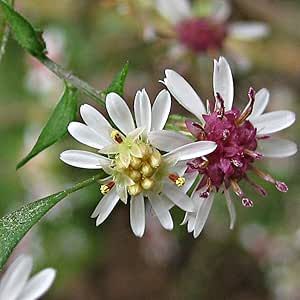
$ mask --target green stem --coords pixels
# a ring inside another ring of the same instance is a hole
[[[77,191],[90,185],[95,183],[96,182],[101,179],[103,179],[106,174],[102,170],[100,173],[90,178],[76,184],[72,187],[61,192],[62,193],[63,193],[67,196],[72,193]]]
[[[0,62],[1,62],[3,57],[5,53],[6,47],[10,33],[10,28],[6,22],[6,20],[3,24],[3,31],[0,44]],[[14,7],[14,0],[9,1],[11,2],[7,2],[13,7]]]
[[[61,66],[56,63],[46,56],[35,57],[51,71],[60,78],[71,84],[71,85],[75,87],[79,90],[83,92],[94,100],[96,101],[103,106],[105,106],[105,103],[103,99],[104,93],[95,89],[95,88],[91,86],[87,83],[76,76],[71,72],[66,70]]]

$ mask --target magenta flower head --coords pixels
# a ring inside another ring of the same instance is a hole
[[[245,195],[238,182],[245,179],[257,192],[263,196],[267,194],[264,188],[254,182],[247,175],[251,172],[264,180],[273,184],[281,192],[285,192],[289,189],[286,184],[275,179],[270,175],[259,169],[255,166],[255,162],[265,157],[289,157],[297,152],[297,145],[291,141],[274,138],[272,134],[291,126],[295,121],[295,113],[286,110],[263,113],[269,101],[269,91],[263,88],[257,92],[251,87],[248,92],[248,99],[245,108],[241,110],[233,106],[234,92],[232,73],[229,65],[223,56],[218,61],[214,60],[214,70],[213,79],[214,97],[213,101],[207,100],[206,107],[194,90],[184,78],[174,71],[166,69],[164,83],[177,101],[195,116],[198,120],[186,120],[186,128],[197,141],[214,141],[217,145],[216,150],[208,155],[196,158],[187,162],[186,173],[200,175],[201,179],[193,194],[192,198],[197,208],[196,212],[186,214],[184,223],[188,223],[188,231],[193,231],[195,238],[201,233],[213,203],[215,192],[223,192],[226,199],[231,219],[230,228],[233,228],[235,221],[235,210],[230,195],[230,191],[235,192],[244,207],[252,207],[254,202]]]

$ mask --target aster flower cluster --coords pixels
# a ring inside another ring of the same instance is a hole
[[[254,162],[264,157],[286,157],[295,153],[298,149],[293,142],[271,138],[271,134],[286,128],[295,122],[295,113],[288,111],[264,112],[269,100],[269,92],[265,89],[256,92],[251,87],[248,92],[248,103],[244,109],[240,110],[233,106],[234,90],[231,70],[224,56],[214,63],[213,85],[215,98],[204,105],[200,98],[186,80],[173,70],[166,70],[166,76],[163,82],[169,91],[163,90],[159,93],[152,107],[146,90],[137,91],[134,102],[134,118],[125,101],[115,93],[108,94],[106,98],[106,108],[109,116],[114,125],[107,121],[103,115],[94,108],[86,104],[80,107],[81,117],[85,123],[73,122],[68,126],[69,133],[78,141],[97,150],[98,153],[76,150],[68,150],[63,152],[59,158],[71,166],[88,169],[102,169],[108,174],[108,178],[102,180],[100,189],[103,196],[91,217],[96,219],[97,226],[104,222],[119,201],[130,205],[130,223],[135,236],[142,237],[145,230],[145,200],[149,204],[163,227],[168,230],[174,228],[170,210],[175,205],[186,212],[183,224],[187,223],[189,232],[193,231],[195,238],[201,233],[213,203],[216,192],[224,193],[231,218],[230,229],[234,226],[236,215],[230,191],[232,191],[238,196],[245,207],[252,207],[254,202],[245,195],[239,184],[242,179],[247,181],[261,195],[266,196],[264,188],[252,181],[247,174],[251,172],[276,186],[279,191],[287,192],[286,184],[275,179],[270,175],[255,167]],[[197,118],[193,120],[185,120],[186,129],[184,133],[164,130],[171,107],[171,99],[170,92],[179,103]],[[190,190],[191,198],[186,194]]]
[[[60,157],[66,163],[76,167],[90,169],[103,169],[109,176],[103,180],[101,187],[103,198],[91,216],[96,219],[96,225],[100,225],[108,216],[120,200],[126,205],[130,197],[130,222],[132,229],[136,236],[143,236],[145,228],[145,197],[149,200],[152,208],[163,227],[168,230],[173,229],[173,222],[169,210],[172,206],[176,205],[185,211],[193,212],[194,208],[192,201],[185,193],[193,182],[182,176],[185,169],[185,161],[208,154],[215,150],[216,144],[211,141],[200,141],[196,142],[182,134],[163,130],[169,114],[171,105],[171,95],[165,90],[161,91],[157,97],[152,107],[147,92],[143,90],[136,93],[134,104],[135,122],[125,101],[118,94],[110,93],[106,99],[106,109],[115,126],[111,126],[101,113],[89,105],[81,105],[80,112],[85,124],[73,121],[68,128],[69,132],[75,139],[84,144],[97,149],[100,154],[78,150],[68,150],[63,152]]]

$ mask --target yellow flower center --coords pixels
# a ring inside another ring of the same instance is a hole
[[[129,177],[134,184],[128,186],[128,193],[133,196],[137,195],[144,191],[147,191],[153,188],[156,182],[155,176],[157,171],[161,165],[162,159],[160,152],[154,148],[144,142],[134,143],[139,149],[138,153],[140,157],[137,157],[130,154],[130,162],[128,166],[129,167],[125,167],[121,160],[118,154],[115,159],[113,164],[115,169],[117,173],[127,175],[125,176]]]

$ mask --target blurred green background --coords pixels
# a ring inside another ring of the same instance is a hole
[[[136,239],[130,230],[128,206],[119,205],[105,223],[97,228],[90,216],[100,197],[99,189],[96,185],[72,195],[59,204],[29,233],[16,250],[14,256],[24,251],[34,256],[36,271],[49,265],[58,270],[55,284],[44,298],[52,300],[105,299],[284,299],[295,300],[300,299],[299,275],[300,271],[300,216],[299,155],[290,158],[264,161],[263,168],[288,184],[289,192],[281,195],[273,186],[265,184],[270,196],[263,199],[249,189],[248,193],[255,202],[253,209],[245,209],[237,202],[238,220],[234,230],[229,230],[229,219],[223,197],[217,199],[204,231],[196,241],[187,233],[185,227],[179,226],[183,213],[174,209],[173,214],[177,225],[173,232],[164,232],[152,215],[148,216],[146,233],[143,239]],[[165,28],[165,22],[154,9],[154,1],[66,0],[16,1],[16,8],[38,27],[44,30],[50,57],[99,89],[106,87],[125,62],[130,60],[130,69],[125,89],[125,97],[131,106],[136,90],[145,87],[153,99],[162,87],[158,80],[163,78],[164,68],[173,68],[188,78],[203,99],[212,98],[212,58],[220,54],[200,55],[188,52],[179,57],[171,54],[174,41],[166,37],[144,38],[148,30]],[[0,216],[10,212],[24,204],[60,190],[94,173],[66,166],[58,158],[61,151],[80,146],[68,136],[35,158],[17,172],[14,167],[30,150],[62,91],[62,83],[22,50],[11,38],[0,68],[0,156],[1,162],[0,175]],[[262,40],[247,42],[227,41],[226,49],[232,49],[247,59],[249,66],[245,69],[232,59],[236,89],[235,100],[240,108],[246,104],[248,87],[252,86],[257,90],[266,86],[272,94],[268,110],[287,109],[298,112],[300,108],[300,0],[236,0],[231,2],[232,8],[231,20],[254,20],[266,22],[271,28],[270,35]],[[299,126],[297,122],[292,128],[284,131],[281,136],[300,142]],[[211,2],[198,0],[192,4],[204,15]],[[187,114],[174,101],[172,111]],[[80,103],[94,103],[81,94]]]

